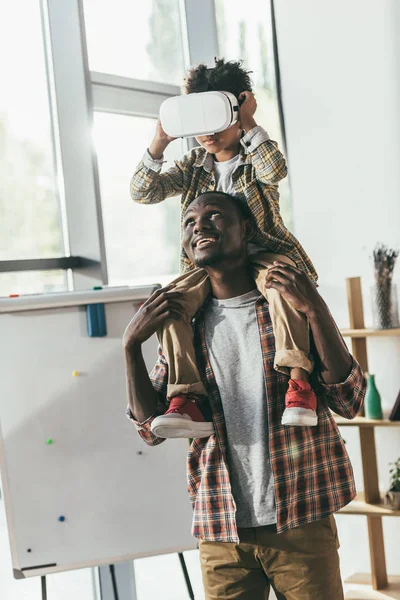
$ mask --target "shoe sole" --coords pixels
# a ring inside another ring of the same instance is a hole
[[[214,433],[214,428],[211,422],[198,423],[180,418],[173,419],[175,418],[159,416],[154,420],[151,426],[152,433],[158,437],[167,439],[176,438],[199,438],[208,437]]]
[[[317,415],[314,411],[310,409],[300,408],[286,408],[283,414],[281,422],[282,425],[291,426],[316,426],[318,423],[318,419]]]

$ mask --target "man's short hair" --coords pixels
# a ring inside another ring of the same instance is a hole
[[[203,63],[190,67],[187,72],[182,89],[182,93],[186,94],[210,91],[226,91],[231,93],[237,98],[244,91],[252,91],[252,83],[249,74],[252,72],[242,68],[243,61],[226,61],[222,58],[220,59],[215,59],[215,67],[210,69]]]
[[[208,195],[209,196],[220,196],[224,197],[230,201],[234,205],[242,219],[245,220],[252,219],[252,214],[245,199],[240,199],[242,198],[220,191],[209,191],[199,195],[196,199],[200,197]]]

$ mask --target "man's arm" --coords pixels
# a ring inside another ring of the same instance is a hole
[[[266,287],[277,289],[292,306],[307,316],[320,363],[320,372],[324,390],[327,395],[330,408],[347,418],[355,417],[361,408],[365,392],[365,379],[359,366],[349,352],[333,318],[325,302],[317,290],[315,285],[305,273],[288,264],[276,261],[266,277]]]
[[[123,344],[125,356],[129,410],[127,415],[135,421],[138,429],[156,415],[165,412],[166,406],[161,397],[161,388],[165,387],[164,383],[167,377],[167,366],[161,353],[152,374],[152,380],[148,375],[142,352],[142,344],[153,335],[167,318],[179,318],[180,308],[177,301],[182,293],[174,291],[174,284],[165,288],[155,291],[139,309],[129,324],[123,336]],[[142,436],[149,443],[153,443],[153,440]],[[157,389],[157,382],[159,382],[159,389]]]
[[[150,379],[143,357],[141,345],[130,348],[125,348],[125,358],[127,382],[128,402],[131,413],[139,424],[148,420],[156,411],[159,405],[159,394],[154,388]]]
[[[165,439],[155,436],[151,429],[152,422],[158,416],[164,414],[167,408],[167,404],[166,400],[167,396],[168,367],[160,348],[158,360],[149,377],[153,389],[151,393],[155,392],[154,399],[156,403],[153,412],[144,420],[144,413],[137,418],[133,410],[135,406],[132,393],[135,394],[134,387],[135,376],[131,371],[132,364],[130,364],[132,359],[134,369],[137,365],[134,357],[128,355],[126,360],[127,370],[127,378],[128,400],[127,416],[133,423],[143,441],[150,446],[155,446],[165,441]],[[143,395],[138,393],[138,401],[143,402],[149,396]],[[141,375],[140,371],[136,374],[140,377],[148,374],[143,370]],[[151,410],[150,405],[145,406]]]

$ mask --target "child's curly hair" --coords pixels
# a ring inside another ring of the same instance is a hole
[[[226,61],[223,58],[219,59],[215,58],[215,68],[209,69],[206,64],[201,63],[188,69],[182,88],[182,93],[186,94],[209,91],[226,91],[232,93],[237,99],[242,91],[252,91],[252,83],[249,75],[252,71],[248,71],[242,67],[243,61]]]

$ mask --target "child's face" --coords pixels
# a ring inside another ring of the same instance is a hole
[[[227,129],[221,132],[215,134],[196,137],[196,139],[200,145],[206,149],[210,153],[216,155],[221,152],[226,151],[238,151],[241,137],[241,127],[239,121]]]

